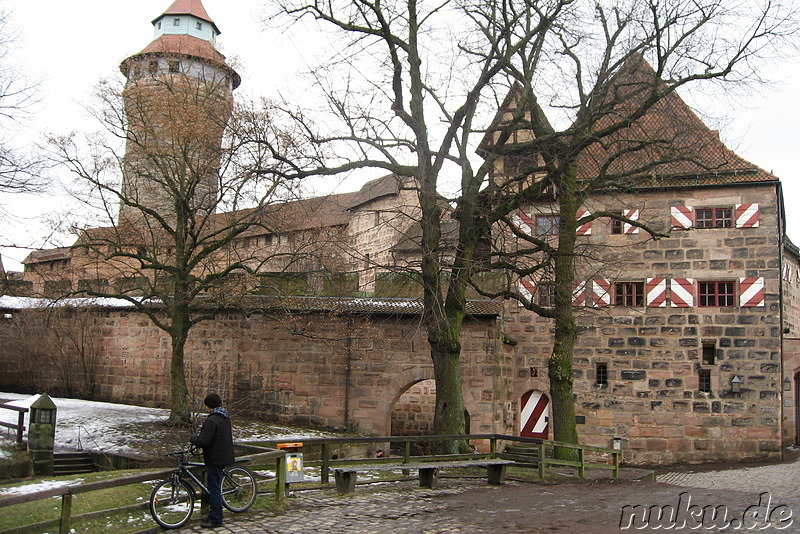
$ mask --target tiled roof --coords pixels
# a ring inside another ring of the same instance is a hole
[[[320,312],[395,315],[421,315],[423,308],[422,299],[341,298],[337,297],[265,296],[249,296],[238,301],[235,307],[250,311],[263,310],[300,313]],[[34,308],[51,305],[72,306],[100,307],[114,309],[130,309],[134,304],[122,299],[103,299],[89,298],[61,299],[57,301],[42,298],[0,297],[0,309],[7,310]],[[490,300],[468,300],[466,304],[466,313],[470,316],[497,316],[501,314],[503,306],[502,301]],[[158,302],[153,301],[152,306],[159,306]]]
[[[737,155],[723,144],[717,132],[709,129],[673,90],[662,98],[629,126],[602,138],[585,148],[577,157],[578,177],[585,180],[593,180],[601,174],[626,180],[625,185],[634,188],[671,187],[777,181],[776,177]],[[628,117],[644,103],[654,89],[665,91],[666,85],[658,81],[655,71],[641,56],[632,56],[609,83],[607,92],[592,95],[591,110],[598,118],[592,124],[580,126],[598,132]],[[482,143],[482,150],[490,149],[493,131],[500,127],[502,115],[510,109],[520,90],[519,86],[513,86],[506,97]]]
[[[58,247],[58,248],[38,250],[33,251],[20,263],[29,264],[59,260],[72,258],[71,247]]]
[[[201,0],[176,0],[161,16],[157,17],[153,22],[157,21],[163,15],[191,15],[206,21],[216,26],[214,22],[210,17],[202,4]]]
[[[397,315],[421,315],[423,311],[423,299],[356,297],[351,298],[333,297],[316,297],[288,296],[284,297],[262,296],[253,296],[246,298],[244,308],[251,309],[258,307],[262,307],[266,309],[277,309],[294,312],[318,312],[322,311],[342,313],[371,313]],[[496,316],[501,314],[503,306],[502,301],[492,300],[467,300],[466,305],[466,314],[472,316]]]
[[[404,179],[394,174],[393,174],[366,182],[354,196],[348,208],[353,209],[359,206],[386,196],[396,195],[399,194],[401,184]]]
[[[196,37],[181,34],[177,35],[169,34],[165,34],[160,36],[139,53],[140,55],[147,54],[178,54],[196,57],[208,60],[216,63],[225,64],[225,56],[216,50],[210,42]]]

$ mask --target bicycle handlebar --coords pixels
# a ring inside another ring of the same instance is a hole
[[[200,448],[192,444],[188,449],[185,449],[171,452],[164,455],[166,457],[179,457],[184,458],[187,454],[191,454],[196,456],[200,454],[199,452]]]

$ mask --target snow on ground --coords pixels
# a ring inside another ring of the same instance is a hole
[[[4,496],[24,494],[28,494],[60,487],[68,485],[78,485],[83,482],[83,478],[78,478],[69,480],[68,484],[63,481],[49,480],[43,480],[39,482],[10,487],[0,488],[0,496]]]
[[[190,430],[185,428],[171,428],[165,424],[170,410],[64,398],[52,398],[57,407],[56,426],[56,450],[91,450],[138,456],[158,456],[169,451],[187,447]],[[292,440],[330,436],[334,434],[303,429],[272,425],[259,421],[233,416],[234,441],[257,441],[287,439]],[[15,406],[29,407],[36,396],[0,392],[0,402],[7,401]],[[11,445],[16,437],[14,431],[0,426],[0,455],[4,454],[2,445]],[[18,415],[16,411],[0,409],[0,421],[17,424]],[[29,419],[27,414],[24,422],[27,427]]]

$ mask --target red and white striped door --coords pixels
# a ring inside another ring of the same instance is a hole
[[[531,390],[522,395],[521,399],[520,422],[520,436],[543,439],[548,439],[549,425],[549,399],[542,391]]]

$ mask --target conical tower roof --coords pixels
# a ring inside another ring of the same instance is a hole
[[[225,56],[216,49],[214,41],[219,32],[217,26],[208,14],[200,0],[177,0],[162,14],[151,21],[156,29],[156,38],[140,52],[124,60],[120,65],[121,72],[128,77],[131,63],[145,56],[183,56],[201,60],[221,68],[230,75],[233,88],[239,87],[241,77],[227,64]]]
[[[208,22],[213,25],[217,33],[221,33],[214,22],[208,14],[200,0],[177,0],[160,16],[156,18],[151,22],[155,24],[158,20],[167,15],[191,15],[197,18]]]

